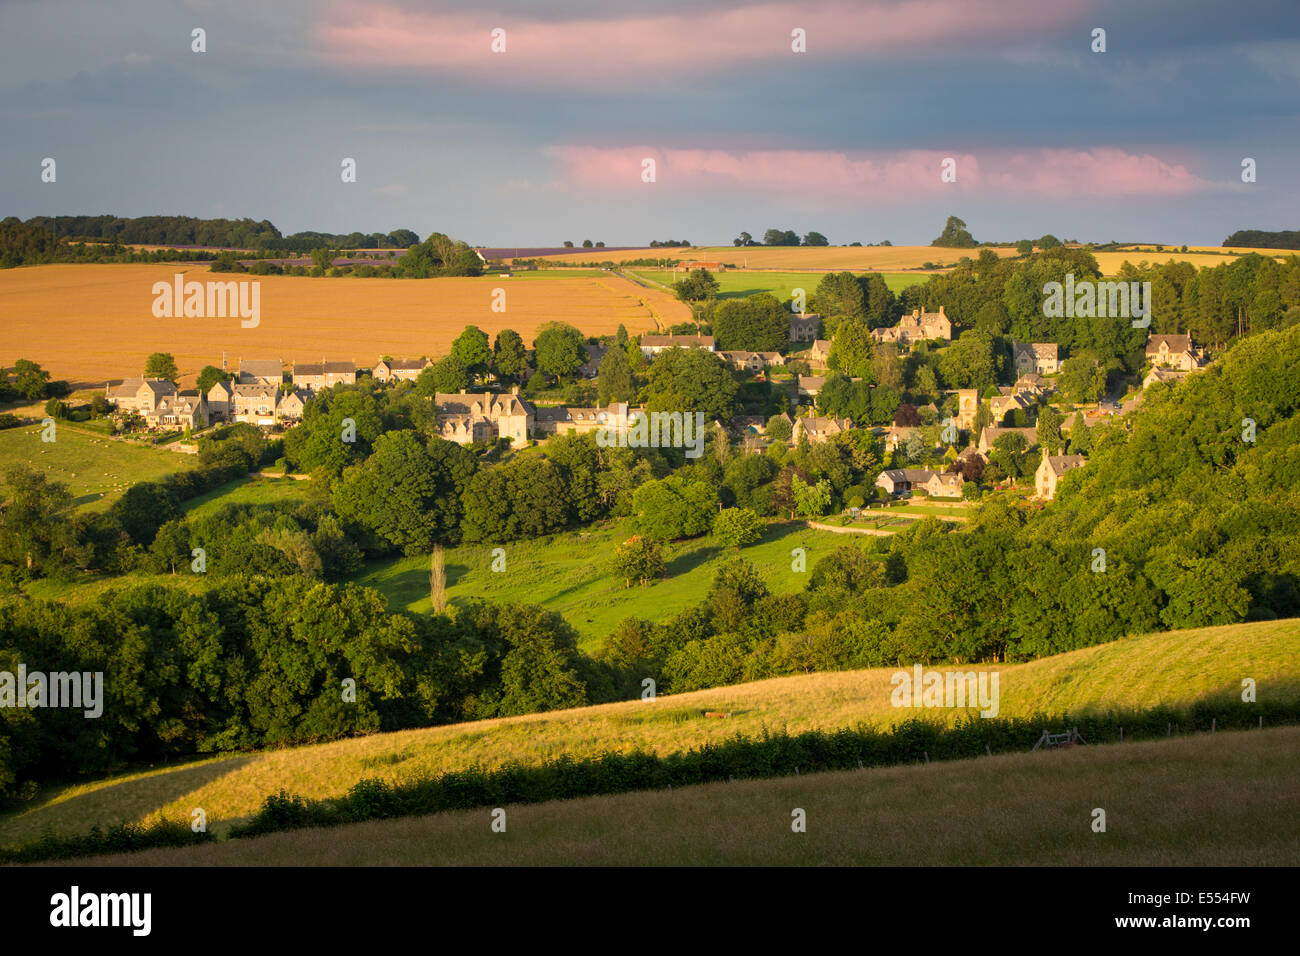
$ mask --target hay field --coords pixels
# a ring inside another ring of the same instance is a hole
[[[1285,727],[986,758],[705,785],[507,807],[507,832],[491,832],[489,810],[481,809],[288,832],[186,848],[162,849],[70,861],[64,866],[520,866],[784,866],[1008,866],[1275,866],[1300,864],[1300,777],[1294,771],[1300,728]],[[1094,834],[1090,825],[1095,806],[1107,811],[1107,832]],[[791,832],[792,808],[806,811],[806,833]]]
[[[43,793],[28,809],[0,818],[0,843],[20,843],[36,838],[47,825],[64,832],[84,832],[89,826],[131,820],[188,819],[191,808],[203,807],[215,832],[223,833],[230,823],[254,813],[265,796],[283,788],[311,799],[341,795],[366,776],[398,781],[475,765],[492,766],[512,761],[533,763],[564,754],[587,757],[608,750],[642,749],[667,754],[737,734],[760,735],[764,728],[794,732],[868,724],[885,727],[916,713],[890,706],[892,668],[800,675],[663,697],[650,704],[639,700],[561,711],[378,734],[320,744],[226,756],[145,770]],[[1122,640],[1019,665],[980,665],[999,672],[1000,716],[1155,707],[1187,708],[1195,702],[1239,695],[1242,674],[1257,680],[1261,700],[1294,700],[1300,693],[1300,620],[1294,619],[1152,634]],[[731,719],[705,718],[706,711],[731,713]]]
[[[382,353],[398,357],[441,356],[467,324],[476,324],[491,336],[503,328],[514,328],[530,344],[537,328],[549,320],[567,321],[589,335],[613,334],[622,323],[631,335],[689,319],[689,309],[669,295],[611,274],[519,283],[493,276],[418,280],[343,277],[331,278],[214,274],[204,265],[162,264],[62,264],[0,270],[0,362],[9,365],[19,357],[39,361],[55,378],[91,386],[139,374],[146,356],[153,351],[172,352],[187,385],[206,364],[220,365],[223,349],[231,366],[243,358],[279,358],[285,361],[355,360],[361,367],[371,367]],[[177,271],[194,281],[242,279],[261,282],[261,318],[259,327],[244,329],[238,318],[160,319],[152,316],[153,283],[170,280]],[[491,312],[494,287],[506,288],[506,312]]]

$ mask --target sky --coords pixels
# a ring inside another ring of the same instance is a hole
[[[0,217],[67,214],[166,215],[268,219],[284,232],[443,232],[476,245],[555,246],[566,240],[638,247],[658,238],[727,245],[744,229],[759,238],[768,227],[821,232],[833,243],[927,244],[957,214],[979,240],[1010,241],[1052,233],[1065,240],[1218,244],[1235,229],[1300,229],[1300,3],[1295,0],[834,0],[819,2],[492,0],[470,3],[306,0],[0,0]],[[343,159],[356,160],[356,182],[342,182]],[[42,182],[41,163],[56,160],[56,182]],[[1256,182],[1242,183],[1242,161],[1254,159]],[[194,52],[193,30],[205,30],[206,51]],[[940,177],[950,158],[956,181]]]

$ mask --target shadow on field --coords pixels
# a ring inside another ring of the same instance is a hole
[[[63,797],[64,790],[55,791],[41,804],[9,816],[0,823],[0,841],[18,844],[36,839],[47,827],[66,835],[83,834],[90,826],[139,821],[165,806],[239,769],[253,760],[254,756],[240,756],[187,767],[157,767],[158,773],[117,782],[109,782],[67,797]],[[211,818],[214,808],[206,808]],[[75,783],[66,789],[75,789]]]
[[[665,570],[665,576],[669,578],[695,570],[721,553],[723,549],[714,545],[707,545],[696,550],[681,554],[666,563]]]

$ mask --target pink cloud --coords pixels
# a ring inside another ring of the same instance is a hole
[[[1182,164],[1114,148],[990,151],[979,154],[925,150],[861,153],[819,150],[756,150],[752,151],[626,147],[559,146],[548,151],[560,164],[563,179],[573,187],[614,189],[647,189],[641,178],[644,158],[655,159],[656,185],[698,191],[723,190],[907,200],[950,191],[1067,197],[1173,196],[1196,192],[1210,186]],[[943,161],[955,159],[956,183],[942,182],[941,174]]]
[[[322,50],[335,61],[350,66],[454,72],[480,80],[572,85],[652,82],[664,73],[700,73],[791,55],[791,30],[806,30],[807,56],[885,55],[898,59],[914,52],[939,49],[966,52],[983,41],[1019,41],[1077,20],[1082,8],[1031,0],[826,0],[820,4],[764,3],[738,8],[709,8],[704,4],[686,12],[651,12],[628,18],[575,17],[565,20],[545,20],[504,12],[415,12],[384,4],[365,7],[365,18],[357,18],[350,7],[336,9],[316,31]],[[490,32],[498,26],[506,30],[506,53],[492,54]]]

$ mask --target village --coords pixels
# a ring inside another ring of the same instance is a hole
[[[1031,478],[1034,498],[1052,501],[1062,476],[1086,464],[1086,455],[1064,448],[1081,444],[1069,431],[1125,413],[1142,400],[1140,391],[1124,405],[1104,400],[1079,410],[1075,421],[1062,421],[1060,447],[1040,449],[1038,410],[1062,404],[1056,382],[1062,363],[1061,349],[1052,342],[1012,343],[1013,383],[989,389],[951,389],[927,404],[901,406],[891,422],[865,428],[883,446],[884,466],[874,481],[875,494],[884,501],[923,497],[956,500],[971,496],[970,481],[979,479],[998,451],[1040,454]],[[385,385],[415,384],[435,363],[429,359],[384,356],[368,368],[342,359],[287,363],[273,358],[239,358],[229,372],[222,357],[223,378],[204,391],[182,390],[170,379],[140,376],[105,385],[105,397],[120,428],[193,435],[221,423],[248,423],[271,431],[293,428],[316,395],[335,386],[353,386],[366,377]],[[747,453],[761,453],[776,439],[768,430],[776,421],[792,443],[823,443],[860,430],[851,418],[821,414],[819,396],[833,370],[832,340],[819,337],[823,317],[815,313],[791,313],[787,351],[717,350],[715,336],[701,333],[642,334],[634,344],[648,364],[668,350],[687,349],[712,353],[740,379],[766,381],[788,393],[788,409],[772,416],[736,414],[728,423],[716,419],[711,425]],[[479,389],[432,393],[438,437],[463,446],[503,443],[518,449],[560,434],[601,433],[612,445],[627,446],[627,436],[647,410],[626,402],[577,406],[530,400],[518,387],[490,380]],[[1180,382],[1207,362],[1189,335],[1151,334],[1147,342],[1141,387]],[[917,347],[942,348],[954,340],[953,325],[942,304],[937,311],[912,310],[894,325],[870,330],[871,342],[906,352]],[[612,342],[589,340],[584,346],[587,358],[574,377],[593,382]],[[853,513],[868,501],[846,502]]]

